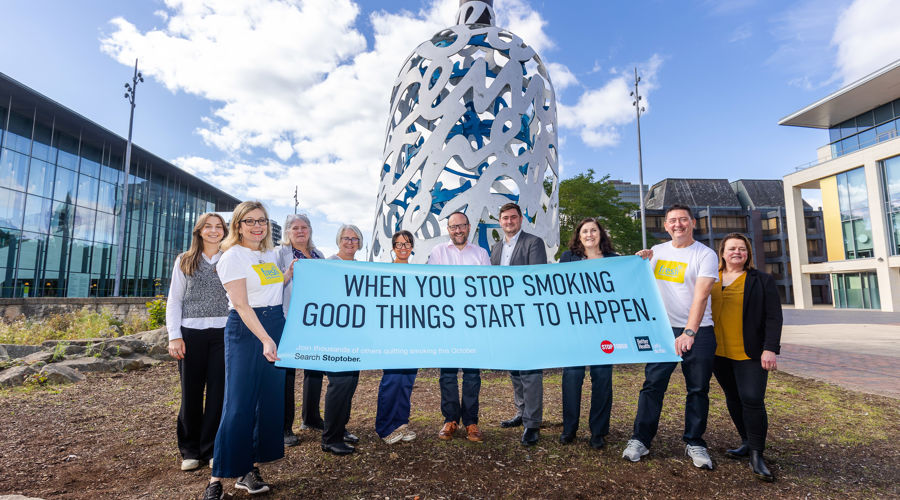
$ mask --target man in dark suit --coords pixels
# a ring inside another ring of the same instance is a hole
[[[500,208],[499,220],[505,236],[493,246],[491,253],[491,265],[523,265],[546,264],[547,260],[545,243],[541,238],[522,231],[522,211],[516,203],[507,203]],[[542,370],[509,371],[514,391],[514,400],[517,412],[513,418],[501,422],[501,427],[508,428],[524,425],[525,429],[521,441],[524,446],[531,446],[537,443],[539,438],[539,430],[542,420],[543,400],[543,377]]]

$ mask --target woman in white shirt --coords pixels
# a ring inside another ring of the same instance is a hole
[[[224,396],[225,378],[224,347],[224,329],[228,312],[227,296],[216,273],[216,265],[221,255],[219,244],[228,232],[222,217],[214,213],[206,213],[199,217],[193,229],[190,248],[176,258],[167,300],[166,323],[169,336],[168,353],[177,360],[181,383],[181,406],[177,420],[177,437],[179,450],[182,456],[181,469],[186,471],[198,468],[212,458],[215,438],[220,421]]]
[[[284,372],[273,364],[277,359],[277,344],[280,340],[285,321],[282,309],[283,281],[290,278],[291,270],[283,274],[278,267],[266,211],[259,201],[246,201],[235,208],[230,225],[230,234],[221,245],[224,252],[217,266],[219,277],[227,293],[230,309],[225,329],[225,355],[226,381],[223,414],[216,438],[212,474],[204,495],[205,499],[219,499],[224,497],[221,477],[240,477],[234,486],[254,494],[270,491],[269,485],[262,480],[257,463],[274,461],[285,456],[282,436],[284,392]]]

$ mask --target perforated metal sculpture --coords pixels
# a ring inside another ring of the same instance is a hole
[[[538,55],[517,36],[495,26],[491,1],[461,1],[456,25],[441,31],[417,47],[404,63],[393,87],[370,260],[390,261],[391,236],[398,229],[410,230],[417,238],[413,262],[423,263],[434,245],[448,241],[445,220],[453,211],[464,211],[474,226],[469,238],[486,249],[502,235],[497,222],[499,207],[510,201],[518,202],[526,218],[523,229],[544,239],[550,256],[555,254],[559,244],[557,135],[555,94],[548,74]]]

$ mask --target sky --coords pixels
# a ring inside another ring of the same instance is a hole
[[[135,57],[146,80],[138,86],[134,128],[135,143],[240,199],[261,199],[279,222],[294,209],[294,188],[299,187],[300,212],[311,216],[315,243],[328,254],[336,250],[334,236],[341,223],[357,224],[368,240],[372,226],[392,85],[402,63],[417,45],[454,21],[458,0],[161,0],[123,1],[3,0],[4,29],[0,31],[0,71],[124,137],[128,126],[128,103],[121,88],[132,76]],[[638,68],[645,111],[640,121],[645,184],[652,184],[666,177],[778,179],[816,158],[816,149],[827,143],[826,131],[778,126],[779,119],[900,58],[900,32],[894,25],[900,11],[899,0],[686,0],[582,1],[494,0],[499,25],[519,35],[542,56],[557,94],[561,177],[565,179],[589,171],[636,183],[638,179],[637,134],[632,97],[634,68]]]

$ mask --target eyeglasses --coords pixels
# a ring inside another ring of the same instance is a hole
[[[360,239],[357,237],[342,237],[340,242],[347,243],[345,242],[359,243]]]
[[[451,231],[455,231],[464,229],[470,225],[467,223],[461,223],[463,224],[452,225],[448,225],[448,229]]]
[[[255,225],[264,226],[268,225],[268,219],[264,218],[256,219],[251,219],[250,218],[246,219],[240,220],[241,223],[247,226],[253,226]]]
[[[398,243],[394,243],[393,247],[396,249],[409,249],[413,248],[413,244],[408,242],[405,243],[401,242],[396,242]]]

